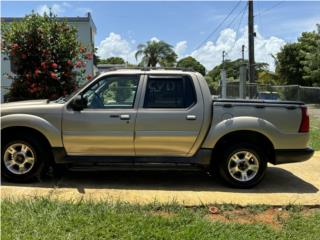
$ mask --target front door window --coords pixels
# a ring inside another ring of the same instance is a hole
[[[133,108],[134,104],[135,97],[139,81],[139,76],[135,75],[128,75],[126,76],[114,76],[108,77],[99,81],[95,84],[90,87],[83,95],[88,101],[87,108],[92,109],[127,109]]]

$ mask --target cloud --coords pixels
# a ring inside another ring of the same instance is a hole
[[[160,41],[157,37],[153,37],[149,40],[152,41],[159,42]]]
[[[226,59],[235,60],[241,57],[242,44],[246,46],[245,51],[245,59],[248,55],[248,51],[247,47],[248,45],[247,28],[241,29],[238,33],[232,29],[228,28],[221,31],[216,41],[208,41],[200,48],[192,52],[188,51],[188,43],[186,40],[180,41],[174,44],[174,49],[177,54],[179,59],[183,58],[187,56],[192,56],[205,66],[207,70],[210,70],[217,65],[221,64],[222,60],[222,50],[227,53]],[[136,40],[131,36],[127,39],[121,37],[121,35],[111,32],[105,39],[100,42],[97,53],[101,58],[106,58],[114,56],[118,56],[134,64],[137,62],[134,56],[136,51]],[[273,36],[269,37],[265,37],[261,35],[257,26],[255,26],[255,31],[257,35],[255,39],[255,58],[256,62],[265,62],[269,64],[269,69],[273,71],[275,70],[274,60],[271,55],[279,52],[282,46],[286,43],[283,39]],[[150,41],[159,41],[158,37],[152,37]]]
[[[180,59],[184,57],[185,52],[187,48],[187,41],[181,41],[179,42],[175,45],[174,50],[178,56],[178,59]]]
[[[226,58],[233,60],[237,59],[241,57],[241,51],[242,45],[248,46],[247,27],[241,30],[238,37],[237,34],[233,29],[228,28],[221,31],[218,38],[215,42],[209,41],[199,48],[191,53],[191,56],[193,56],[209,70],[222,62],[222,51],[225,51],[227,54]],[[272,58],[271,54],[275,54],[280,51],[281,47],[285,44],[285,40],[272,36],[268,38],[263,37],[259,32],[257,26],[255,26],[255,30],[258,36],[255,39],[255,58],[256,62],[265,62],[269,64],[270,70],[274,71],[275,67],[273,58]],[[247,47],[244,54],[247,59]]]
[[[37,7],[36,12],[40,14],[40,15],[44,15],[44,13],[45,13],[49,14],[51,8],[51,12],[56,15],[60,15],[65,12],[67,8],[71,8],[72,7],[71,4],[64,2],[60,4],[53,4],[50,6],[46,5],[48,4],[41,5]]]
[[[118,56],[116,57],[121,57],[127,61],[131,63],[135,63],[136,61],[134,55],[136,50],[135,50],[131,44],[131,42],[124,39],[118,34],[111,32],[105,39],[101,41],[98,47],[97,55],[102,58],[105,59],[111,57]]]

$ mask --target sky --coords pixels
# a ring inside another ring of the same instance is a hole
[[[197,2],[167,1],[163,2],[147,1],[138,2],[78,1],[1,1],[1,17],[22,17],[34,10],[40,14],[47,12],[51,8],[54,13],[62,17],[85,16],[89,11],[97,28],[95,45],[98,49],[97,54],[103,58],[114,56],[119,56],[132,63],[137,63],[134,55],[138,44],[151,40],[164,40],[173,46],[180,59],[187,56],[193,56],[209,70],[222,62],[222,51],[226,51],[228,59],[234,60],[241,57],[241,45],[245,45],[245,57],[247,57],[247,1],[213,1]],[[270,66],[270,70],[274,71],[274,61],[271,55],[277,53],[285,43],[296,41],[302,32],[316,30],[316,23],[320,23],[320,1],[287,1],[282,0],[278,1],[254,1],[255,29],[256,33],[255,44],[255,56],[257,62],[267,62]],[[225,21],[225,17],[234,9],[229,18]]]

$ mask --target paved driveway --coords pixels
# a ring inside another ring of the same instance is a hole
[[[268,170],[267,175],[262,183],[253,189],[245,190],[232,189],[224,186],[202,173],[168,172],[92,172],[69,172],[62,177],[57,178],[49,177],[40,182],[31,184],[14,184],[2,181],[1,190],[1,197],[19,198],[39,196],[50,196],[57,199],[66,200],[72,199],[77,200],[81,199],[98,201],[101,200],[119,200],[131,202],[147,203],[156,201],[161,202],[168,202],[175,201],[187,205],[196,205],[214,203],[231,203],[244,205],[251,204],[270,204],[274,205],[295,204],[311,205],[320,204],[320,152],[318,151],[312,159],[306,162],[279,166],[270,166]]]

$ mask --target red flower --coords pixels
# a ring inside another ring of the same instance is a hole
[[[87,78],[88,81],[92,80],[93,76],[92,78],[92,75],[88,75]]]
[[[16,49],[20,46],[16,43],[12,44],[12,49]]]
[[[53,79],[57,79],[57,74],[53,72],[50,72],[50,77]]]
[[[81,47],[80,47],[79,51],[81,52],[79,53],[84,53],[85,52],[85,48]]]
[[[44,62],[42,62],[41,65],[42,68],[45,69],[46,69],[46,63]]]
[[[37,68],[35,71],[35,76],[38,77],[40,73],[41,73],[39,69]]]
[[[71,60],[68,60],[67,63],[68,65],[72,65],[73,64]]]
[[[83,62],[79,60],[78,62],[77,60],[76,67],[79,68],[83,66]]]
[[[89,60],[92,60],[93,58],[93,54],[89,52],[87,54],[86,52],[85,58]]]
[[[37,90],[36,84],[34,82],[30,87],[29,91],[32,93],[36,92]]]
[[[55,69],[59,66],[55,63],[52,63],[51,66],[51,67]]]

